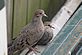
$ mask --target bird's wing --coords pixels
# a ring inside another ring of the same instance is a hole
[[[26,26],[21,32],[20,35],[21,37],[19,38],[26,38],[26,43],[27,41],[29,45],[33,45],[37,43],[41,38],[44,32],[42,31],[44,30],[40,30],[40,28],[35,27],[32,25],[28,25],[30,26]]]
[[[48,43],[50,43],[48,42],[52,39],[53,35],[53,31],[49,26],[45,26],[45,28],[44,33],[42,37],[38,42],[37,44],[40,45],[46,45]]]

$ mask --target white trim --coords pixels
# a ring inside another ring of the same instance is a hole
[[[5,7],[1,10],[0,11],[0,55],[7,55],[7,32],[6,19],[6,7]]]

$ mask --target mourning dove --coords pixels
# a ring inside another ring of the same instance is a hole
[[[38,42],[37,45],[44,45],[48,44],[53,37],[53,29],[55,28],[50,25],[51,22],[45,22],[44,25],[44,29],[45,27],[44,33],[42,37]]]
[[[37,10],[36,10],[31,22],[22,29],[17,38],[13,41],[12,45],[8,47],[8,53],[9,55],[13,55],[15,53],[13,52],[20,51],[21,51],[25,49],[26,48],[30,49],[35,52],[36,51],[32,46],[36,44],[42,37],[44,33],[44,26],[42,21],[42,17],[45,16],[47,16],[44,11],[45,10],[39,9]]]
[[[56,29],[49,24],[52,22],[48,22],[48,21],[44,23],[44,33],[42,37],[37,43],[37,44],[33,46],[34,49],[36,45],[47,45],[53,37],[53,29]],[[26,55],[30,52],[33,50],[29,50],[26,54]]]

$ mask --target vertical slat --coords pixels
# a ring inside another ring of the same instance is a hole
[[[13,7],[13,0],[7,0],[6,3],[7,8],[6,6],[7,10],[7,35],[8,37],[7,36],[8,42],[9,44],[11,42],[12,32],[12,19]]]
[[[22,28],[24,25],[25,27],[26,22],[26,18],[27,14],[26,15],[27,9],[27,0],[14,0],[14,10],[13,23],[13,37],[16,37]]]
[[[40,0],[28,0],[28,14],[27,19],[27,23],[31,21],[29,20],[31,20],[34,13],[34,11],[38,9],[40,5]]]
[[[49,1],[51,0],[41,0],[40,3],[40,8],[44,10],[48,17],[48,11]],[[44,21],[48,20],[48,18],[43,18],[43,22]]]
[[[51,0],[41,0],[40,4],[40,8],[41,8],[46,11],[48,7],[49,1]]]

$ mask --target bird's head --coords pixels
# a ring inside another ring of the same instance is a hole
[[[47,17],[47,16],[44,11],[45,10],[39,9],[35,11],[35,16],[38,17],[44,16]]]
[[[47,22],[49,21],[45,22],[44,21],[44,26],[49,26],[51,28],[55,29],[51,24],[51,22]]]

